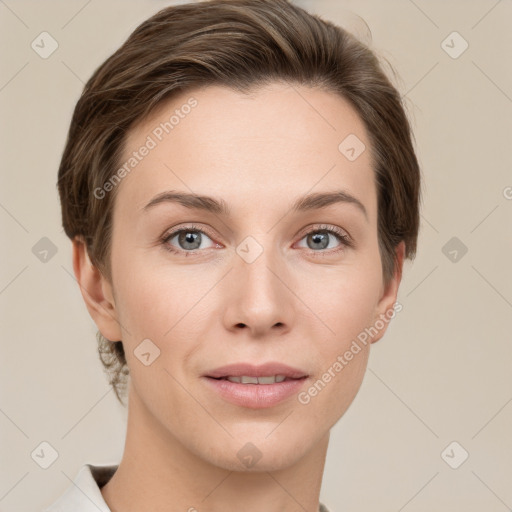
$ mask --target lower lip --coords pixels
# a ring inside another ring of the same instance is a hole
[[[223,379],[216,379],[209,377],[203,377],[207,384],[213,388],[225,400],[240,406],[255,409],[260,409],[274,406],[292,395],[297,394],[307,378],[295,379],[272,384],[246,384],[236,383]]]

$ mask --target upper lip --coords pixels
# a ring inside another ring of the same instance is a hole
[[[209,372],[204,376],[218,378],[232,376],[243,376],[260,377],[278,375],[282,375],[289,378],[301,378],[309,376],[306,371],[277,362],[270,362],[260,365],[255,365],[248,363],[236,363],[223,366]]]

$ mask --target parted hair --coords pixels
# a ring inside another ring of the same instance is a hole
[[[58,173],[57,187],[60,195],[63,229],[72,241],[76,236],[84,242],[92,264],[111,282],[111,262],[110,257],[113,207],[118,187],[101,197],[93,192],[103,186],[118,169],[128,131],[149,116],[158,105],[178,94],[196,87],[222,85],[244,93],[275,81],[319,88],[340,95],[353,107],[363,122],[368,134],[378,200],[378,235],[384,283],[388,282],[395,270],[397,244],[405,242],[405,257],[411,259],[415,257],[419,225],[420,191],[420,171],[413,144],[414,138],[401,95],[387,76],[375,52],[344,28],[298,7],[290,0],[209,0],[168,6],[141,23],[120,47],[97,68],[85,85],[73,113]],[[109,381],[121,404],[129,375],[122,340],[108,340],[97,331],[98,351]]]

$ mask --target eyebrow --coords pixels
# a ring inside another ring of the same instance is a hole
[[[142,209],[145,212],[159,204],[166,203],[177,203],[187,208],[207,211],[212,213],[229,217],[232,213],[226,202],[222,199],[217,199],[213,197],[191,193],[175,191],[165,191],[152,198]],[[292,205],[291,210],[295,212],[300,212],[326,208],[334,204],[341,203],[353,204],[365,217],[368,222],[368,214],[366,209],[361,201],[346,191],[338,190],[338,191],[322,193],[313,193],[298,198]]]

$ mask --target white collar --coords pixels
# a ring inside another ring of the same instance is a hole
[[[74,512],[111,512],[101,493],[100,488],[108,482],[118,468],[118,465],[99,465],[85,464],[80,470],[74,480],[60,497],[42,512],[68,512],[71,510]]]

